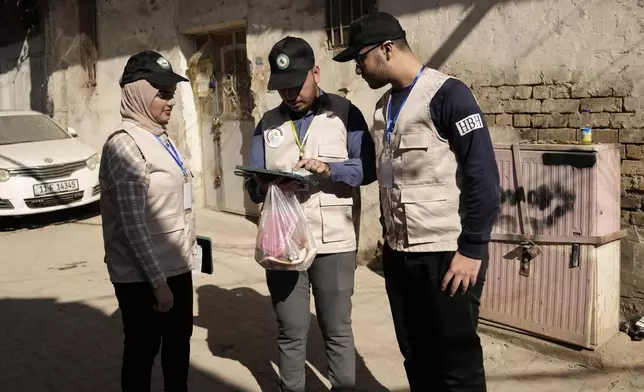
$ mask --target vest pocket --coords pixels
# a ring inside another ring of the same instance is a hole
[[[147,222],[148,228],[151,235],[156,235],[174,232],[185,228],[185,223],[184,214],[174,214],[172,215],[154,218],[149,219]]]
[[[329,162],[337,162],[346,160],[348,157],[348,153],[345,145],[339,144],[320,144],[318,147],[318,154],[322,161]]]
[[[425,186],[401,189],[401,202],[404,206],[404,215],[406,227],[406,236],[409,245],[437,242],[457,228],[453,221],[454,217],[450,212],[447,188],[442,185],[427,185]]]
[[[408,149],[428,149],[430,145],[430,134],[426,131],[424,132],[418,132],[401,134],[400,138],[399,149],[405,150]]]
[[[398,170],[395,174],[409,184],[415,184],[422,183],[435,178],[435,166],[432,161],[432,153],[430,152],[431,138],[429,131],[422,132],[406,133],[401,135],[398,150],[400,157],[398,163],[394,166],[398,166]]]
[[[350,240],[353,236],[354,232],[352,214],[353,198],[351,192],[343,192],[338,194],[330,193],[319,193],[320,203],[320,211],[322,223],[322,239],[323,243],[336,242]]]
[[[187,267],[187,257],[188,255],[186,233],[184,233],[186,226],[184,213],[176,215],[165,216],[148,220],[148,226],[154,246],[154,250],[161,264],[161,268],[165,271],[171,271]]]

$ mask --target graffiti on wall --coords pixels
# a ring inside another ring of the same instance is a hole
[[[541,185],[538,187],[527,191],[522,187],[515,189],[503,189],[501,195],[501,205],[508,204],[512,206],[516,206],[521,202],[525,202],[528,208],[528,216],[532,216],[536,215],[529,210],[534,209],[540,211],[547,211],[547,215],[541,218],[530,217],[527,221],[531,228],[533,233],[540,233],[546,228],[552,227],[557,222],[574,209],[576,198],[574,190],[564,188],[559,182],[551,185]],[[509,226],[509,229],[516,232],[519,228],[518,223],[518,218],[514,215],[500,214],[498,224]]]

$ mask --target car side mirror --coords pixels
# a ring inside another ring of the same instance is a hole
[[[74,128],[70,127],[68,127],[67,130],[70,136],[72,136],[74,138],[78,137],[78,134]]]

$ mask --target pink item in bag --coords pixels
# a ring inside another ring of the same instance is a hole
[[[260,233],[259,246],[267,256],[278,257],[283,254],[287,246],[288,240],[292,235],[296,226],[295,216],[283,212],[285,211],[274,210],[266,212],[264,225]]]

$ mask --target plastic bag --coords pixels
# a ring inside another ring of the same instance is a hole
[[[317,250],[313,236],[299,202],[292,191],[285,194],[275,185],[270,185],[260,217],[256,243],[255,260],[266,269],[301,271],[308,269],[317,254]]]

